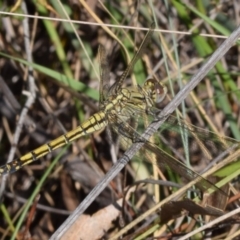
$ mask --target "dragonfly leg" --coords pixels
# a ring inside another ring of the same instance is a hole
[[[128,124],[125,123],[127,122],[123,122],[119,124],[118,128],[118,132],[125,137],[129,139],[134,143],[140,142],[144,142],[146,140],[142,138],[141,137],[138,132],[137,132]]]

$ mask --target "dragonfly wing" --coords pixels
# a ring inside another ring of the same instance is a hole
[[[195,184],[200,190],[205,191],[211,188],[215,190],[218,190],[222,192],[222,190],[217,187],[211,182],[201,176],[201,175],[187,167],[187,166],[178,160],[174,158],[166,152],[162,150],[154,144],[147,141],[144,145],[145,148],[152,153],[154,153],[156,157],[158,167],[162,167],[169,168],[184,178],[189,181],[196,180],[196,184]]]
[[[201,176],[201,175],[187,167],[186,165],[169,154],[157,146],[156,144],[152,143],[141,137],[141,134],[136,131],[129,123],[129,120],[125,121],[119,116],[114,115],[112,120],[114,131],[118,132],[118,134],[122,136],[121,143],[125,150],[130,145],[129,140],[132,142],[145,142],[143,149],[155,154],[157,161],[157,166],[162,167],[168,168],[178,174],[185,179],[189,181],[196,180],[196,185],[200,190],[205,191],[210,188],[215,190],[219,190],[221,193],[225,195],[225,193],[211,182]],[[171,121],[176,120],[176,118],[172,118]]]
[[[200,160],[204,160],[209,161],[218,156],[221,152],[225,151],[232,146],[236,144],[239,146],[240,142],[234,139],[217,135],[216,133],[200,128],[190,124],[187,124],[184,120],[180,120],[173,116],[169,116],[167,120],[164,123],[159,130],[160,136],[164,136],[165,139],[169,139],[169,144],[177,150],[182,151],[184,148],[182,137],[185,136],[188,142],[189,152],[195,153],[194,157],[196,162],[198,157]]]
[[[146,49],[147,45],[150,43],[152,35],[153,35],[155,27],[155,24],[153,23],[145,36],[139,48],[125,70],[122,74],[119,80],[114,83],[111,87],[111,92],[116,93],[118,93],[122,87],[123,83],[132,70],[136,62],[141,58],[143,54]]]

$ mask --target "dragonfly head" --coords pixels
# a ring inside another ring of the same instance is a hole
[[[167,93],[167,88],[159,82],[153,77],[149,77],[145,82],[143,86],[143,88],[149,97],[149,98],[153,100],[154,103],[160,103],[165,97]]]

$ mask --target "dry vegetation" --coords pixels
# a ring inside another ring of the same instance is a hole
[[[218,47],[223,41],[222,37],[229,35],[240,23],[240,11],[238,1],[203,1],[178,1],[172,0],[166,5],[161,1],[86,1],[23,1],[13,5],[1,5],[1,11],[0,52],[0,109],[1,113],[0,140],[1,165],[22,155],[76,127],[98,110],[99,66],[97,55],[99,43],[103,44],[109,53],[109,61],[111,72],[109,79],[110,84],[116,81],[128,63],[120,42],[124,45],[130,56],[135,52],[134,46],[139,46],[146,32],[140,28],[149,28],[154,21],[158,30],[169,30],[156,32],[141,61],[136,66],[130,77],[126,79],[127,86],[136,81],[141,85],[148,75],[153,75],[168,87],[168,96],[157,108],[163,108],[198,70],[205,61]],[[2,199],[0,223],[0,239],[48,239],[75,209],[111,167],[114,161],[110,151],[110,144],[107,135],[104,131],[79,139],[63,150],[57,150],[35,162],[25,166],[18,171],[7,176]],[[147,155],[131,162],[109,185],[78,220],[73,232],[78,231],[78,239],[107,239],[113,237],[127,225],[176,191],[186,179],[167,169],[158,169],[144,160],[152,157]],[[219,156],[224,150],[224,144],[218,142],[217,134],[233,138],[226,141],[227,148],[240,139],[239,116],[240,90],[238,45],[235,45],[188,97],[179,110],[187,121],[194,125],[215,132],[207,135],[201,131],[203,142],[214,157]],[[238,176],[239,164],[236,160],[231,167],[223,169],[215,182],[222,181],[218,187],[226,186],[222,189],[227,195],[218,190],[218,196],[208,195],[201,199],[192,191],[181,195],[166,204],[129,230],[124,231],[123,239],[178,239],[185,234],[193,231],[222,215],[221,211],[207,208],[206,203],[227,212],[237,209],[238,205]],[[206,230],[196,233],[191,239],[226,239],[233,234],[239,235],[238,214],[225,221],[220,221]],[[178,160],[186,161],[182,138],[173,131],[161,134],[165,139],[158,140],[158,145]],[[208,159],[194,146],[193,138],[189,138],[189,164],[196,172],[202,172],[208,166],[212,168],[219,164],[211,165],[212,159]],[[134,185],[137,180],[151,179],[155,180],[166,179],[170,182],[147,182]],[[117,153],[117,159],[125,153],[121,148]],[[32,100],[31,86],[36,95]],[[29,30],[24,23],[24,18],[29,23]],[[24,41],[24,36],[29,42],[28,46]],[[184,200],[186,196],[194,202]],[[71,25],[68,19],[76,21]],[[67,239],[77,239],[69,235]],[[114,135],[113,144],[117,143]],[[231,161],[238,159],[237,155]],[[230,181],[232,185],[228,192]],[[206,215],[212,215],[210,220]]]

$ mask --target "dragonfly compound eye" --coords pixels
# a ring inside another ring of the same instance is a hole
[[[147,90],[148,95],[153,99],[155,103],[160,103],[165,97],[167,92],[167,88],[160,83],[154,78],[153,77],[149,77],[144,84],[144,88],[146,92]]]

